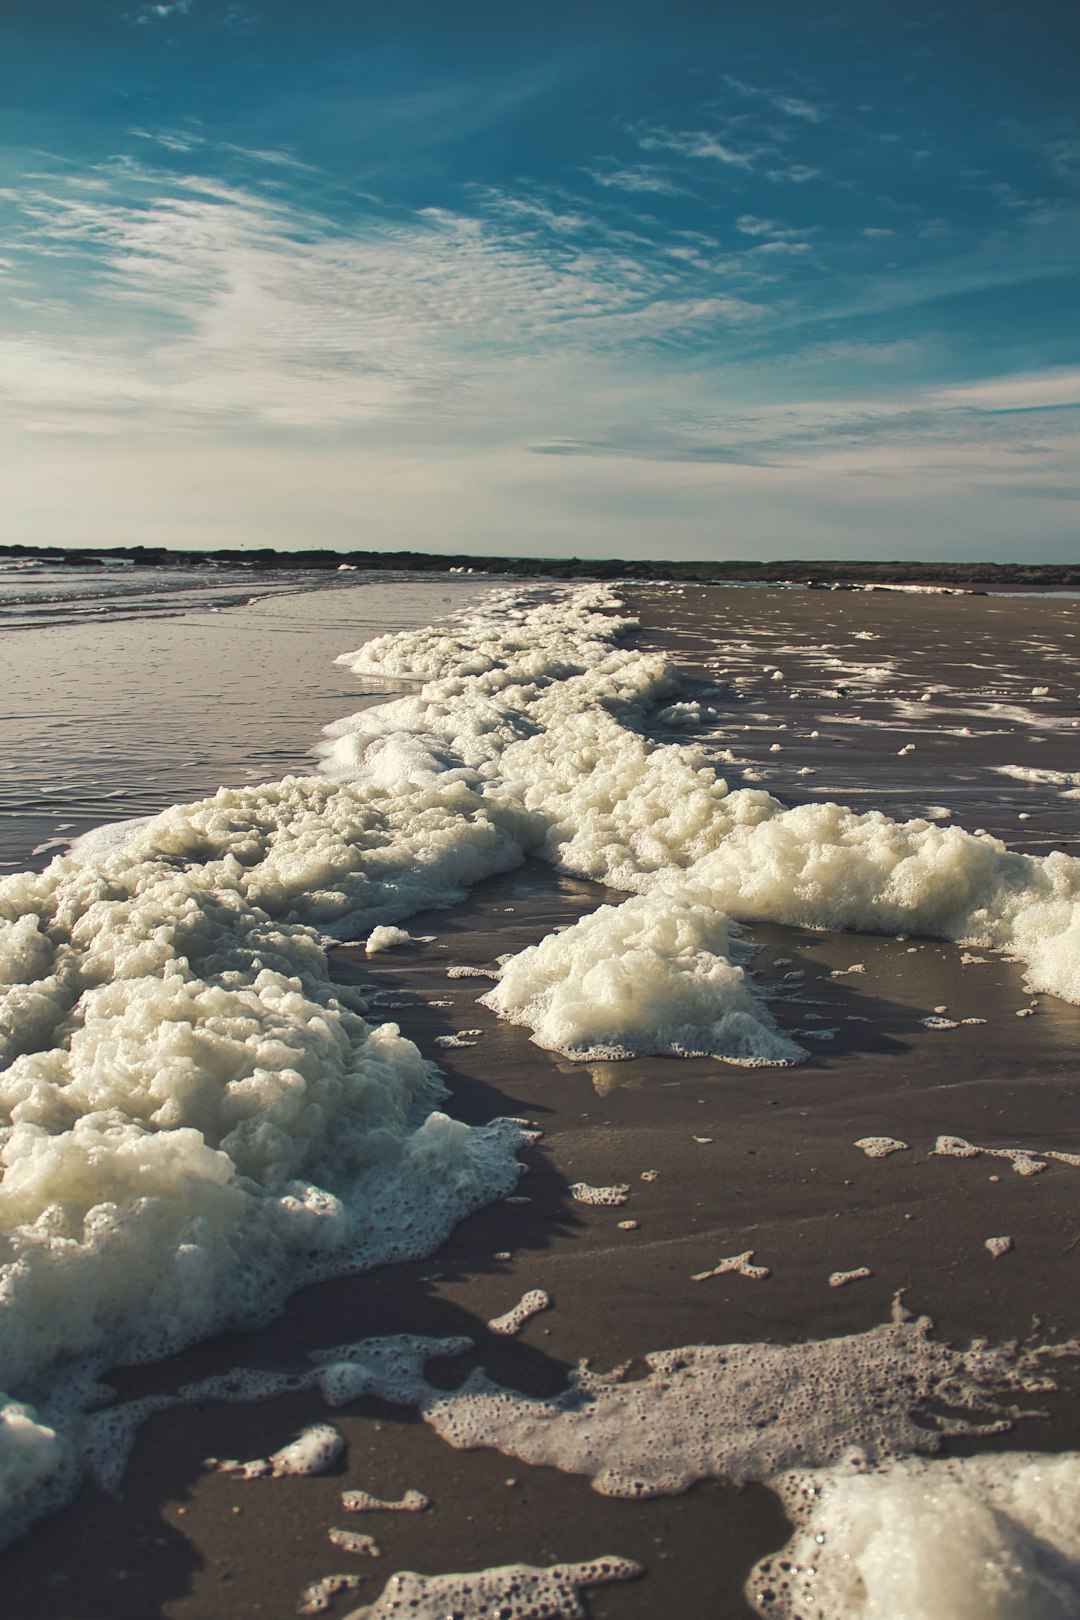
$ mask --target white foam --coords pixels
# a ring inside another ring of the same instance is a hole
[[[774,1620],[805,1620],[809,1616],[840,1620],[1074,1620],[1080,1609],[1080,1454],[1049,1456],[1015,1453],[947,1460],[904,1459],[866,1473],[794,1472],[774,1483],[797,1527],[794,1537],[782,1552],[760,1562],[747,1584],[746,1595],[757,1612]]]
[[[898,1313],[892,1322],[849,1337],[789,1345],[763,1344],[701,1345],[650,1354],[647,1377],[629,1382],[578,1368],[565,1394],[550,1399],[518,1395],[476,1370],[456,1392],[429,1389],[420,1404],[424,1417],[448,1443],[462,1449],[490,1447],[528,1462],[587,1476],[601,1494],[637,1498],[683,1491],[698,1479],[767,1480],[789,1468],[833,1465],[856,1452],[867,1464],[904,1453],[934,1452],[945,1434],[1001,1432],[1019,1412],[1009,1395],[1051,1387],[1037,1372],[1044,1357],[1058,1352],[988,1347],[984,1341],[958,1351],[933,1341],[927,1319],[910,1320]],[[964,1418],[930,1414],[934,1402],[971,1414]]]
[[[828,1283],[831,1288],[836,1289],[844,1287],[855,1281],[869,1279],[873,1274],[871,1269],[865,1266],[860,1266],[849,1270],[832,1272],[829,1276]]]
[[[334,1546],[359,1556],[377,1558],[381,1556],[381,1548],[372,1536],[359,1532],[332,1527],[328,1533],[328,1539]]]
[[[684,884],[665,884],[615,907],[605,906],[571,927],[514,956],[504,964],[498,985],[481,998],[482,1004],[514,1022],[531,1027],[535,1043],[577,1061],[626,1058],[651,1053],[710,1056],[743,1065],[790,1064],[806,1054],[780,1032],[743,970],[732,961],[731,925],[702,892]]]
[[[365,949],[367,955],[371,955],[414,942],[413,938],[406,930],[393,926],[382,925],[373,929],[367,939]]]
[[[327,1612],[334,1598],[344,1592],[357,1590],[362,1583],[362,1578],[354,1574],[333,1574],[325,1577],[309,1585],[301,1594],[297,1610],[298,1615],[306,1616]]]
[[[1080,863],[1062,854],[1031,858],[949,828],[816,804],[787,810],[765,791],[729,788],[703,750],[650,738],[651,715],[680,699],[680,677],[664,655],[617,645],[628,628],[606,588],[546,589],[493,597],[467,622],[380,638],[345,661],[417,689],[329,728],[321,776],[233,788],[81,844],[79,853],[0,881],[0,1081],[4,1306],[0,1316],[0,1380],[30,1424],[0,1427],[0,1480],[17,1478],[24,1506],[48,1477],[53,1501],[74,1479],[71,1382],[61,1390],[55,1369],[158,1356],[210,1331],[264,1320],[297,1285],[338,1271],[430,1251],[464,1212],[513,1188],[513,1128],[476,1131],[436,1111],[437,1078],[393,1025],[366,1022],[363,993],[333,984],[319,937],[366,938],[424,908],[458,902],[472,884],[532,856],[641,898],[581,925],[570,945],[543,958],[544,989],[517,1002],[558,1023],[572,990],[571,954],[641,937],[647,968],[630,998],[616,985],[602,1028],[565,1016],[558,1037],[573,1055],[609,1041],[622,1050],[711,1050],[739,1061],[776,1057],[779,1037],[733,961],[721,914],[828,928],[927,934],[1005,950],[1025,964],[1032,987],[1080,1001]],[[737,1040],[714,1034],[731,1012],[747,1021]],[[509,963],[495,993],[509,997],[517,969]],[[31,1509],[18,1506],[4,1521],[12,1534]],[[649,999],[652,972],[671,995]]]
[[[526,1322],[536,1315],[550,1308],[552,1303],[550,1297],[545,1291],[537,1289],[527,1291],[515,1306],[505,1313],[489,1321],[487,1325],[490,1331],[498,1335],[506,1336],[515,1335]]]
[[[395,1500],[382,1499],[362,1490],[353,1490],[342,1493],[341,1504],[347,1512],[416,1512],[425,1511],[431,1507],[431,1500],[421,1492],[410,1489],[404,1493],[402,1498]]]
[[[555,1564],[543,1569],[517,1564],[488,1569],[469,1574],[426,1576],[407,1571],[392,1577],[378,1601],[352,1613],[347,1620],[389,1620],[406,1615],[412,1620],[487,1620],[495,1615],[501,1620],[587,1620],[578,1590],[642,1575],[642,1567],[623,1557],[601,1557],[581,1564]]]
[[[1007,1159],[1016,1173],[1028,1177],[1040,1174],[1047,1168],[1046,1160],[1052,1160],[1075,1167],[1080,1166],[1080,1154],[1051,1149],[1000,1148],[977,1146],[960,1137],[945,1135],[940,1135],[936,1140],[933,1151],[937,1156],[971,1158],[981,1155]]]
[[[218,1471],[236,1475],[247,1480],[263,1477],[310,1476],[327,1472],[345,1452],[344,1437],[330,1424],[316,1424],[305,1429],[289,1444],[267,1457],[244,1462],[229,1460],[208,1459],[208,1464]]]
[[[619,1206],[626,1203],[629,1197],[629,1185],[619,1184],[607,1186],[596,1186],[586,1183],[574,1183],[569,1189],[571,1195],[576,1201],[594,1206]]]
[[[908,1144],[898,1139],[885,1136],[870,1136],[857,1140],[854,1145],[862,1150],[868,1158],[884,1158],[895,1152],[910,1150]]]
[[[1061,796],[1065,798],[1080,798],[1080,772],[1074,772],[1026,767],[1015,765],[992,767],[998,773],[1020,781],[1037,784],[1059,786],[1064,790]]]
[[[691,1280],[697,1282],[704,1281],[716,1276],[733,1273],[752,1280],[766,1280],[771,1274],[770,1268],[752,1263],[754,1251],[750,1250],[737,1255],[721,1259],[715,1267],[692,1275]]]

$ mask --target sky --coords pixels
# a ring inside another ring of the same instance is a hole
[[[891,0],[544,0],[6,0],[0,18],[0,433],[3,539],[37,545],[263,546],[625,558],[858,558],[1054,562],[1080,559],[1080,205],[1080,7],[1072,0]]]

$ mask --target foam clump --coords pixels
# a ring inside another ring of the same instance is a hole
[[[578,1061],[628,1058],[650,1053],[711,1056],[739,1065],[790,1064],[806,1056],[804,1051],[780,1032],[743,969],[732,960],[732,928],[728,918],[709,903],[708,896],[686,885],[663,885],[618,906],[605,906],[571,927],[519,953],[504,964],[498,985],[481,998],[482,1003],[505,1018],[532,1028],[534,1043]]]
[[[869,1267],[861,1266],[847,1270],[834,1272],[829,1275],[828,1282],[830,1288],[837,1289],[844,1287],[855,1281],[869,1279],[873,1274]]]
[[[39,1512],[62,1503],[78,1476],[71,1440],[41,1420],[33,1408],[23,1403],[5,1400],[0,1405],[0,1497],[8,1522],[8,1536],[19,1534]]]
[[[854,1146],[861,1149],[868,1158],[876,1159],[883,1158],[900,1151],[909,1151],[909,1145],[900,1140],[885,1136],[868,1136],[856,1141]]]
[[[902,1615],[905,1620],[1072,1620],[1080,1610],[1080,1454],[1052,1456],[1012,1453],[947,1460],[903,1459],[866,1473],[797,1472],[773,1482],[797,1528],[784,1550],[759,1563],[745,1588],[755,1612],[772,1620],[872,1620]]]
[[[620,1206],[628,1201],[630,1188],[627,1184],[615,1184],[608,1186],[597,1186],[584,1182],[572,1184],[569,1189],[572,1198],[576,1201],[593,1206]]]
[[[487,1325],[490,1331],[498,1335],[507,1336],[516,1334],[524,1324],[534,1316],[550,1308],[552,1303],[550,1296],[543,1290],[536,1289],[526,1292],[518,1303],[509,1311],[489,1321]]]
[[[623,1557],[602,1557],[580,1564],[555,1564],[545,1569],[524,1565],[509,1565],[467,1574],[427,1576],[404,1571],[392,1577],[377,1602],[352,1612],[347,1620],[393,1620],[397,1616],[408,1616],[410,1620],[487,1620],[496,1614],[502,1620],[586,1620],[586,1611],[579,1596],[580,1589],[639,1577],[643,1572],[641,1566]]]
[[[361,1577],[353,1574],[333,1574],[322,1578],[306,1587],[301,1594],[297,1610],[298,1614],[304,1616],[313,1615],[327,1612],[335,1598],[344,1592],[357,1590],[362,1583]]]
[[[373,955],[400,946],[412,943],[414,938],[407,930],[394,926],[383,925],[373,928],[366,941],[365,950],[367,955]]]
[[[712,903],[739,920],[768,920],[809,927],[882,933],[918,933],[969,944],[995,946],[1026,963],[1028,984],[1074,1002],[1080,1000],[1080,861],[1058,852],[1039,858],[1010,853],[999,842],[921,820],[898,823],[878,812],[857,813],[834,804],[806,804],[757,818],[753,825],[734,826],[717,848],[692,866],[687,876],[710,895]]]
[[[721,1259],[715,1267],[692,1275],[691,1280],[697,1282],[708,1280],[713,1277],[733,1273],[752,1280],[766,1280],[771,1274],[770,1268],[752,1263],[754,1251],[750,1250],[737,1255]]]
[[[358,1556],[377,1558],[381,1557],[381,1550],[374,1538],[361,1532],[337,1528],[331,1528],[328,1532],[328,1538],[332,1545]]]
[[[289,1444],[269,1456],[244,1463],[232,1460],[214,1462],[218,1471],[237,1475],[248,1480],[263,1477],[310,1476],[326,1473],[339,1459],[345,1451],[345,1439],[333,1426],[326,1424],[308,1426]]]
[[[416,1512],[428,1510],[431,1505],[430,1499],[421,1492],[410,1489],[399,1500],[385,1500],[362,1490],[355,1490],[342,1493],[341,1502],[344,1509],[350,1512]]]

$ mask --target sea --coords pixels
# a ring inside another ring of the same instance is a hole
[[[0,871],[40,864],[74,837],[101,824],[152,813],[180,799],[201,797],[220,786],[310,771],[321,727],[378,694],[333,664],[336,655],[380,633],[430,623],[472,600],[489,582],[453,575],[430,576],[200,567],[140,567],[115,561],[76,567],[48,561],[1,559],[0,581]]]

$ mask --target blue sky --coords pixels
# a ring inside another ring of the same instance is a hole
[[[1076,560],[1078,531],[1080,11],[1075,4],[744,0],[695,3],[421,0],[8,0],[0,27],[7,67],[0,174],[0,404],[7,538],[37,544],[267,545],[629,557],[893,557]]]

